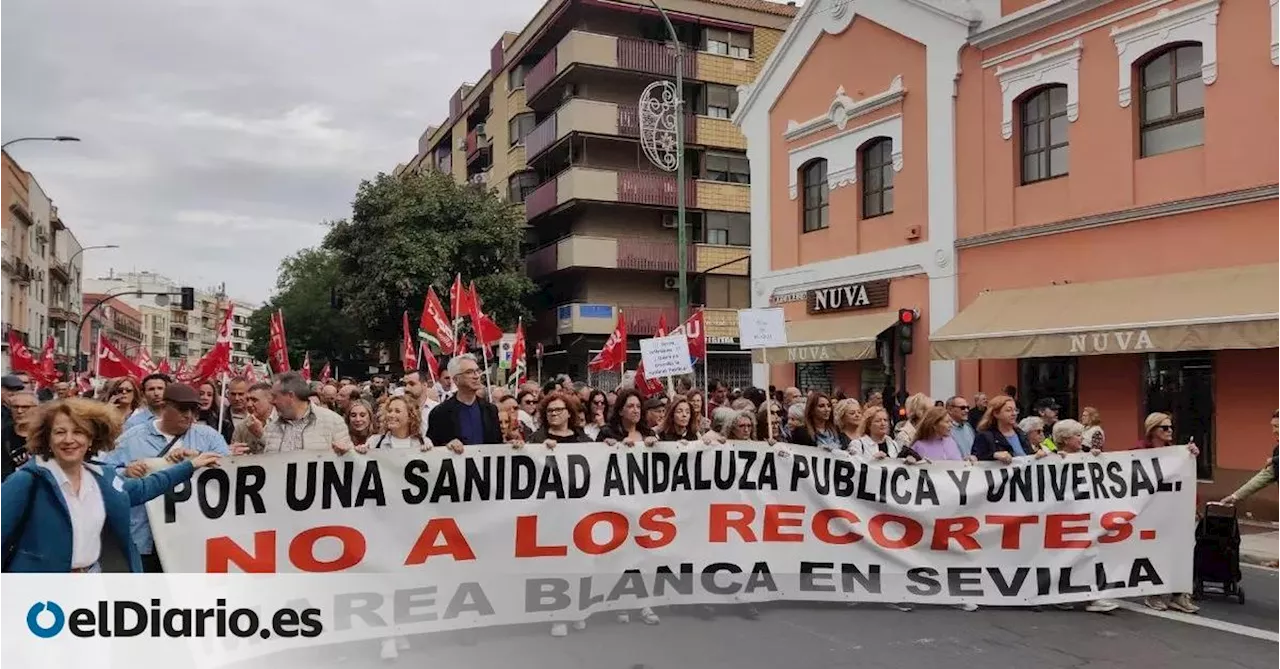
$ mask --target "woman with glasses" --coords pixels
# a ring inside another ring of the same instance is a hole
[[[117,411],[123,424],[141,405],[141,395],[138,391],[138,385],[132,378],[125,376],[114,378],[108,381],[104,388],[101,397]]]
[[[1165,413],[1156,412],[1148,415],[1144,422],[1144,436],[1137,446],[1138,449],[1160,448],[1174,445],[1174,427],[1171,416]],[[1144,599],[1144,605],[1154,610],[1163,611],[1171,608],[1177,611],[1192,614],[1198,612],[1199,608],[1192,600],[1188,593],[1179,593],[1172,595],[1167,594],[1149,596]],[[1194,458],[1199,456],[1199,450],[1193,441],[1186,446]]]
[[[7,407],[11,413],[12,422],[3,426],[3,474],[1,480],[6,479],[29,459],[29,452],[26,446],[31,434],[31,428],[38,404],[36,394],[25,390],[9,394],[7,398]]]
[[[540,428],[531,435],[530,442],[543,444],[548,448],[553,448],[560,443],[587,443],[593,441],[584,433],[582,414],[577,395],[557,390],[545,395],[535,410]]]
[[[601,430],[607,423],[607,398],[604,392],[598,389],[592,389],[590,393],[585,408],[583,423],[583,431],[591,440],[597,440]]]
[[[539,404],[539,393],[531,389],[521,389],[516,395],[518,410],[518,418],[521,423],[528,430],[530,434],[537,430],[540,424],[537,419]]]

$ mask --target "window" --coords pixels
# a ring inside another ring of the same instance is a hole
[[[734,32],[729,30],[708,28],[703,31],[703,50],[707,52],[739,58],[750,59],[752,48],[752,35],[745,33]]]
[[[535,116],[533,113],[523,113],[515,116],[509,121],[510,143],[512,146],[523,143],[525,138],[536,127]]]
[[[524,63],[520,63],[512,67],[508,72],[508,90],[513,91],[525,88],[525,80],[532,66]]]
[[[803,231],[808,232],[827,228],[829,224],[829,191],[827,177],[827,160],[819,159],[809,163],[801,168],[801,176],[803,191]]]
[[[890,138],[883,137],[870,140],[861,153],[862,201],[863,218],[870,218],[893,213],[893,189],[894,169],[892,163],[893,142]]]
[[[707,308],[728,309],[743,309],[750,308],[750,280],[745,277],[732,277],[708,275],[705,278],[705,299]]]
[[[1204,84],[1202,77],[1202,47],[1198,44],[1175,47],[1161,53],[1141,66],[1140,75],[1141,90],[1140,97],[1141,157],[1151,156],[1203,144]]]
[[[509,180],[509,201],[513,203],[523,203],[530,193],[538,187],[539,181],[536,173],[532,171],[524,171],[513,175]]]
[[[709,84],[704,87],[697,113],[716,118],[729,119],[736,110],[738,105],[738,96],[736,88],[727,86]]]
[[[1079,417],[1077,379],[1077,357],[1051,357],[1043,358],[1019,359],[1018,366],[1019,411],[1021,416],[1034,415],[1032,409],[1039,400],[1052,397],[1059,405],[1058,417],[1075,419]]]
[[[1067,86],[1051,86],[1031,95],[1021,104],[1021,139],[1022,181],[1024,185],[1068,174],[1067,99]]]
[[[707,180],[743,184],[750,184],[749,160],[742,155],[714,153],[709,153],[705,156],[703,178]]]
[[[705,242],[710,244],[750,247],[750,215],[716,212],[708,212],[705,216]]]

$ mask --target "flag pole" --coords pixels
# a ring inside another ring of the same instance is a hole
[[[227,403],[227,390],[229,383],[229,379],[228,372],[224,370],[222,374],[221,392],[221,396],[219,404],[219,413],[217,429],[220,435],[223,427]]]
[[[486,395],[488,401],[492,402],[491,385],[489,376],[488,345],[481,341],[482,356],[484,361],[484,368]]]
[[[99,330],[96,344],[94,352],[95,361],[94,366],[94,374],[95,378],[100,377],[100,366],[102,346],[102,331]]]

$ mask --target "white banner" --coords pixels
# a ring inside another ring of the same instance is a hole
[[[168,572],[226,573],[168,578],[201,580],[207,587],[171,587],[165,605],[207,608],[219,596],[227,607],[253,606],[267,622],[282,608],[303,627],[312,608],[317,633],[220,639],[210,657],[246,657],[283,648],[489,625],[580,620],[595,612],[677,604],[784,600],[861,601],[1024,606],[1191,590],[1195,463],[1185,448],[1025,459],[1008,466],[857,460],[844,453],[744,442],[717,447],[663,443],[653,447],[609,447],[602,444],[475,448],[465,458],[445,451],[379,451],[367,456],[306,453],[235,458],[222,468],[202,470],[193,482],[148,505],[155,541]],[[133,598],[161,597],[135,584]],[[10,579],[6,576],[5,617],[10,620]]]

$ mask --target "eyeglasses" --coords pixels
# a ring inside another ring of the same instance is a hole
[[[546,410],[548,414],[558,414],[563,413],[569,410],[565,407],[550,407]]]
[[[477,369],[473,369],[463,370],[458,372],[453,376],[460,376],[479,375],[480,371],[477,367]]]
[[[9,406],[12,411],[24,411],[36,408],[35,404],[14,404]]]
[[[953,405],[949,408],[967,411],[971,408],[970,407],[966,405],[960,405],[956,404],[958,405]]]
[[[1171,425],[1160,425],[1156,428],[1163,431],[1171,431],[1173,430],[1173,426]]]

